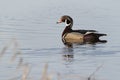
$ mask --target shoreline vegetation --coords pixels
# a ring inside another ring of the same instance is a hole
[[[13,66],[15,67],[15,73],[12,74],[16,74],[15,75],[8,77],[9,76],[5,76],[9,78],[6,80],[35,80],[34,77],[30,76],[31,70],[32,68],[29,63],[24,62],[24,58],[22,56],[23,54],[19,47],[20,47],[18,43],[17,39],[13,38],[15,39],[12,39],[1,49],[0,54],[0,63],[2,62],[2,58],[4,58],[4,55],[5,57],[8,50],[11,50],[9,51],[13,53],[11,55],[13,56],[9,56],[10,60],[8,58],[8,63],[12,64],[13,63],[16,61],[17,61],[17,57],[18,59],[17,66]],[[54,72],[49,73],[48,71],[49,67],[47,62],[45,65],[44,63],[44,66],[42,70],[40,78],[37,80],[99,80],[95,78],[95,75],[99,69],[100,70],[103,66],[103,64],[97,67],[96,70],[91,73],[88,77],[84,77],[78,74],[74,74],[73,76],[73,74],[69,75],[63,75],[58,72],[52,73]],[[19,76],[20,71],[21,73]],[[98,79],[101,80],[103,79]]]

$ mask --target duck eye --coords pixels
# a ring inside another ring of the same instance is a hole
[[[69,25],[70,21],[66,19],[65,21],[67,25],[68,23]]]

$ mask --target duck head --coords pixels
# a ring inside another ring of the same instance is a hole
[[[65,23],[67,27],[68,26],[71,26],[72,28],[73,23],[73,19],[69,16],[67,15],[62,16],[58,21],[57,24],[61,23]]]

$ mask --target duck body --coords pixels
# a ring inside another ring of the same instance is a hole
[[[62,41],[65,43],[93,43],[100,42],[104,43],[108,41],[105,40],[100,40],[99,37],[102,36],[106,36],[106,34],[103,34],[99,33],[95,30],[74,30],[72,29],[73,21],[71,17],[66,15],[64,17],[63,15],[57,23],[60,23],[65,22],[66,26],[62,34]]]

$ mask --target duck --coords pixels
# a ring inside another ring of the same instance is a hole
[[[72,29],[73,23],[73,19],[71,17],[67,15],[65,15],[61,16],[61,17],[57,22],[57,24],[61,23],[65,23],[66,26],[62,33],[62,37],[61,35],[63,43],[90,43],[91,44],[99,42],[101,43],[105,43],[108,41],[104,40],[102,40],[98,39],[102,36],[106,36],[108,34],[98,33],[98,31],[94,30],[83,30],[85,29],[74,30]]]

